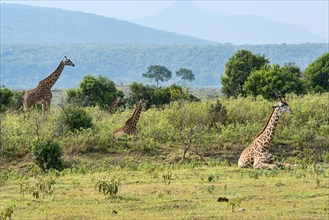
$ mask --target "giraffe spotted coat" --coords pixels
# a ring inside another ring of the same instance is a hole
[[[274,136],[277,124],[278,124],[279,117],[282,112],[287,112],[292,113],[288,104],[282,100],[274,106],[271,114],[265,126],[262,131],[258,134],[249,147],[243,150],[241,154],[239,159],[238,164],[241,168],[255,168],[270,169],[278,167],[274,162],[273,156],[269,152],[269,148]]]
[[[44,109],[44,111],[47,111],[50,107],[50,106],[52,95],[51,89],[53,85],[54,85],[61,74],[63,70],[65,65],[71,66],[75,66],[70,60],[65,57],[60,63],[56,70],[46,78],[40,81],[37,87],[31,90],[26,90],[23,96],[23,105],[24,111],[27,111],[34,105],[38,102],[42,102]]]
[[[124,126],[116,130],[115,133],[125,133],[129,135],[137,135],[138,133],[137,127],[136,127],[138,120],[139,120],[142,109],[145,104],[144,98],[137,103],[137,104],[134,112],[132,116],[126,121]]]

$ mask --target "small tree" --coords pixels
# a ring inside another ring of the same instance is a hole
[[[222,86],[222,93],[228,97],[234,96],[232,97],[237,97],[240,95],[246,96],[244,89],[243,91],[243,86],[248,77],[253,70],[258,70],[262,68],[266,64],[270,62],[263,56],[253,54],[249,51],[245,50],[239,50],[232,56],[226,64],[225,71],[221,78]]]
[[[195,76],[193,72],[191,72],[193,71],[185,68],[181,68],[180,70],[176,71],[176,75],[177,77],[181,77],[183,81],[183,86],[187,85],[186,84],[186,81],[192,82],[191,81],[195,80]]]
[[[310,90],[317,92],[328,92],[329,90],[329,53],[325,53],[322,55],[309,65],[305,71],[306,76],[309,81]]]
[[[32,152],[34,160],[39,167],[44,171],[45,171],[51,168],[55,169],[60,170],[64,167],[63,166],[61,158],[62,154],[62,150],[58,143],[48,140],[46,141],[40,141],[35,144],[32,149]]]
[[[114,82],[105,77],[101,76],[96,77],[89,75],[85,76],[78,89],[74,89],[68,90],[67,95],[68,95],[67,100],[70,103],[79,102],[77,103],[82,103],[82,106],[95,106],[97,105],[104,109],[108,107],[113,101],[118,96],[122,97],[124,96],[123,92],[116,89]]]
[[[3,86],[1,87],[0,88],[0,113],[4,112],[4,110],[5,112],[8,106],[11,102],[12,98],[14,94],[9,89],[4,86]]]
[[[148,71],[147,72],[142,74],[142,76],[147,78],[154,79],[156,82],[157,86],[159,86],[159,82],[168,81],[172,76],[172,72],[169,70],[164,66],[158,65],[152,65],[148,67]]]
[[[14,110],[18,110],[22,109],[23,105],[23,99],[24,91],[13,91],[12,90],[13,94],[11,101],[9,105],[9,108]]]
[[[288,93],[305,94],[306,90],[304,85],[300,78],[301,76],[301,72],[299,68],[295,64],[291,63],[281,67],[277,64],[270,66],[268,65],[260,70],[256,70],[251,73],[245,83],[243,89],[246,93],[251,95],[255,97],[258,95],[262,95],[265,99],[276,99],[278,95],[284,95]]]
[[[63,111],[62,112],[59,119],[59,130],[64,131],[68,130],[73,132],[79,130],[90,128],[93,126],[92,119],[92,117],[87,113],[85,109],[72,106],[64,107],[66,106],[61,106]]]

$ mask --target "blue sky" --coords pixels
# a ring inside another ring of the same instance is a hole
[[[256,15],[273,20],[280,21],[299,26],[300,27],[311,33],[329,39],[329,19],[328,15],[329,7],[329,0],[313,1],[307,1],[303,0],[297,1],[285,1],[281,0],[275,1],[249,1],[243,0],[241,1],[193,1],[194,4],[205,10],[213,13],[232,14],[243,14]],[[53,7],[79,11],[101,15],[129,21],[140,18],[152,15],[164,9],[175,2],[173,1],[21,1],[2,1],[0,2],[25,4],[46,7]]]

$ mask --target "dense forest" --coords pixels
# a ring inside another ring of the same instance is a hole
[[[14,89],[24,89],[36,86],[37,82],[44,78],[56,68],[60,61],[65,56],[69,57],[76,65],[76,67],[65,69],[54,88],[63,89],[77,87],[85,75],[89,74],[106,76],[117,84],[129,84],[134,81],[151,83],[144,78],[141,75],[146,72],[148,66],[155,64],[166,66],[169,70],[174,72],[182,68],[187,68],[193,71],[195,75],[195,80],[190,84],[193,86],[220,86],[220,77],[223,73],[225,68],[225,64],[232,55],[237,51],[241,49],[245,49],[250,51],[255,54],[263,55],[269,59],[270,63],[283,65],[286,63],[293,62],[303,70],[318,57],[322,54],[329,51],[328,44],[319,44],[308,43],[292,45],[287,44],[257,45],[240,45],[224,44],[200,46],[185,45],[175,46],[145,45],[90,44],[78,44],[38,45],[16,44],[1,44],[1,84]],[[177,83],[178,79],[174,78],[168,81],[168,84]]]

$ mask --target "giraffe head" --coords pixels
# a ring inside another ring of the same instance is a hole
[[[144,98],[140,99],[142,100],[139,100],[137,104],[141,105],[142,108],[146,107],[146,103]]]
[[[64,59],[61,61],[65,64],[63,65],[72,66],[74,67],[75,66],[73,62],[65,56],[64,55]]]
[[[293,113],[291,109],[290,109],[288,104],[285,100],[285,99],[280,97],[279,99],[281,100],[276,104],[277,105],[272,106],[272,108],[277,110],[279,114],[280,113],[285,112],[293,114],[291,113]]]

